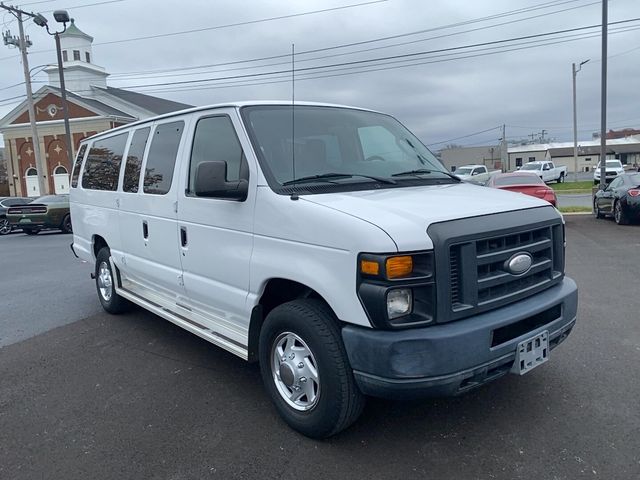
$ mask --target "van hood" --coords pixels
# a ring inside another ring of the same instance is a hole
[[[408,251],[434,248],[426,233],[430,224],[451,220],[533,208],[554,208],[547,202],[527,195],[463,183],[454,184],[333,193],[300,196],[300,199],[336,210],[373,224],[384,230],[395,242],[399,251]],[[527,223],[526,215],[523,215],[523,224]],[[491,229],[491,225],[487,224],[487,229]]]

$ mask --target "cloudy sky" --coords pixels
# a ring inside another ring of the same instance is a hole
[[[52,10],[66,8],[80,29],[94,37],[94,62],[110,71],[109,84],[196,105],[210,104],[232,100],[287,99],[291,97],[290,60],[291,44],[296,44],[296,98],[361,106],[392,113],[435,150],[449,143],[476,145],[496,143],[500,135],[499,125],[506,124],[507,138],[513,140],[546,130],[545,138],[572,139],[571,63],[591,59],[578,74],[578,104],[579,138],[588,139],[600,126],[600,28],[583,29],[601,22],[601,1],[589,0],[323,0],[208,0],[156,1],[142,0],[52,0],[22,3],[23,8],[44,13],[54,25]],[[610,0],[609,22],[639,19],[610,26],[609,49],[608,127],[616,128],[640,126],[640,0]],[[24,92],[22,68],[17,49],[0,49],[0,118],[16,106]],[[54,40],[29,20],[26,28],[33,45],[28,56],[31,67],[55,62]],[[17,24],[10,15],[0,13],[3,29],[17,34]],[[34,74],[34,91],[46,82],[46,73]]]

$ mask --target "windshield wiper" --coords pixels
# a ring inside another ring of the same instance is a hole
[[[355,176],[367,178],[374,180],[381,183],[390,184],[394,184],[398,183],[394,180],[387,178],[363,174],[331,173],[323,173],[325,174],[312,175],[299,178],[284,182],[282,185],[285,186],[301,183],[307,183],[317,181],[331,181],[332,179],[351,178]]]
[[[440,171],[438,170],[434,171],[427,169],[416,169],[407,171],[400,172],[390,175],[393,177],[404,176],[408,176],[412,175],[415,176],[423,174],[428,174],[437,173],[445,175],[459,182],[462,182],[458,177],[445,171]]]

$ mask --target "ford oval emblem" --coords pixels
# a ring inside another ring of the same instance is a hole
[[[529,271],[532,265],[533,261],[532,257],[529,253],[522,252],[515,254],[511,257],[505,262],[505,269],[510,273],[514,275],[520,275],[524,274]]]

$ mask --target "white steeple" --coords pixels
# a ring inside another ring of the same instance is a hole
[[[71,24],[64,33],[60,33],[60,42],[63,59],[64,76],[66,89],[82,96],[93,96],[92,86],[107,87],[106,79],[108,75],[103,67],[94,64],[92,46],[93,38],[76,27],[73,18]],[[49,76],[49,84],[55,87],[60,87],[57,63],[43,69]]]

